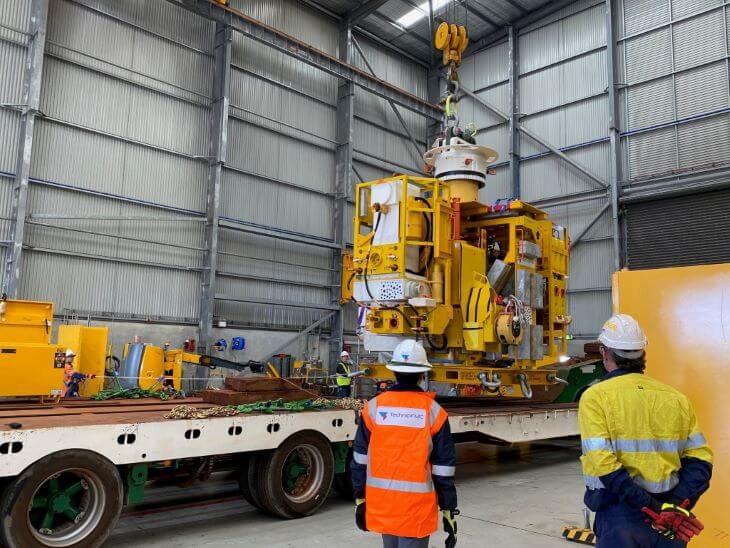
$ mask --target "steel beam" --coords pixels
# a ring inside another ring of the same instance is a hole
[[[22,92],[22,110],[20,121],[19,141],[16,162],[11,219],[10,241],[13,243],[7,247],[4,269],[2,292],[12,299],[17,297],[21,274],[23,245],[27,207],[31,159],[33,148],[35,119],[39,111],[42,76],[48,14],[48,0],[32,0],[31,5],[29,35],[26,53]]]
[[[223,167],[226,161],[227,153],[228,120],[229,114],[230,69],[232,38],[232,28],[224,23],[218,22],[216,25],[214,51],[214,68],[212,98],[212,105],[210,111],[210,127],[209,164],[206,194],[206,225],[205,229],[207,250],[204,259],[204,270],[201,281],[199,339],[199,343],[202,352],[207,352],[212,339],[213,320],[215,299],[219,228],[221,183]]]
[[[390,106],[406,133],[416,153],[416,166],[423,160],[423,152],[417,143],[406,123],[394,102],[391,100],[387,100]],[[352,43],[362,59],[369,71],[373,76],[377,76],[373,68],[364,52],[360,46],[358,41],[352,36]]]
[[[558,11],[575,2],[577,0],[557,0],[548,3],[514,22],[513,25],[519,29],[532,24]],[[471,55],[491,45],[501,41],[507,38],[507,28],[503,30],[491,33],[477,40],[470,45],[465,52],[465,56]]]
[[[343,246],[347,222],[345,216],[347,199],[353,185],[352,171],[353,155],[354,86],[352,81],[340,78],[338,85],[336,118],[335,183],[335,193],[333,217],[334,234],[332,239],[336,245]],[[344,327],[343,312],[340,306],[342,266],[341,249],[334,249],[332,257],[332,266],[333,270],[331,300],[332,305],[336,307],[336,311],[332,318],[329,345],[329,365],[332,369],[337,361],[342,348]],[[338,55],[341,62],[349,64],[352,62],[354,41],[350,24],[342,23],[339,32]]]
[[[607,57],[606,62],[609,117],[609,157],[610,207],[611,205],[614,255],[614,270],[619,271],[624,264],[620,226],[619,211],[620,188],[619,182],[622,178],[621,141],[621,133],[619,115],[619,99],[618,86],[619,86],[614,7],[613,0],[605,0],[605,18],[607,45]]]
[[[519,65],[518,38],[516,29],[512,26],[508,27],[509,60],[509,66],[508,70],[509,78],[510,113],[509,120],[509,163],[510,177],[512,192],[512,197],[517,198],[521,197],[520,172],[520,136],[518,128],[520,123],[519,80]]]
[[[370,0],[364,2],[358,7],[348,13],[346,17],[348,26],[352,27],[361,20],[374,13],[381,7],[386,4],[389,0]]]
[[[441,109],[425,100],[398,87],[379,79],[352,65],[344,62],[308,44],[250,17],[235,9],[205,0],[166,0],[183,7],[197,14],[218,22],[225,22],[228,17],[234,30],[245,36],[301,61],[338,78],[346,80],[371,93],[393,101],[401,106],[426,117],[440,119]]]
[[[586,176],[593,184],[606,189],[609,185],[605,180],[592,172],[565,154],[557,147],[538,135],[533,131],[518,123],[516,127],[520,131],[544,147],[570,165],[575,169]],[[476,102],[506,121],[510,121],[510,116],[492,104],[461,85],[459,89]]]
[[[570,244],[570,251],[574,248],[582,241],[584,237],[588,232],[612,205],[610,199],[594,216],[587,224],[572,240]]]
[[[220,228],[225,229],[292,242],[315,247],[333,249],[341,249],[340,245],[336,244],[331,240],[317,237],[306,234],[267,226],[226,217],[220,217],[219,224]]]
[[[340,311],[339,305],[312,303],[272,299],[268,299],[249,297],[239,297],[222,294],[217,294],[215,297],[216,300],[232,302],[255,304],[270,306],[286,307],[304,309],[312,309],[334,311]]]

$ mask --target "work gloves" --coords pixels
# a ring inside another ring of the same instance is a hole
[[[365,503],[365,499],[356,499],[355,521],[358,528],[363,531],[367,531],[365,519],[365,512],[366,508]]]
[[[663,536],[671,540],[677,539],[688,543],[693,537],[698,535],[704,528],[703,524],[698,520],[694,514],[687,509],[690,504],[690,500],[685,500],[679,505],[667,503],[663,503],[659,509],[659,512],[647,507],[642,508],[642,512],[651,518],[646,522],[650,523],[653,529]]]
[[[460,514],[459,510],[453,509],[455,510],[442,510],[442,519],[444,531],[447,535],[445,543],[446,548],[455,548],[457,541],[456,537],[457,529],[456,517]]]

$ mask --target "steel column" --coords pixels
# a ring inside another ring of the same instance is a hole
[[[622,178],[621,141],[621,133],[619,116],[618,71],[614,10],[613,0],[606,0],[605,4],[606,8],[605,18],[607,45],[607,78],[609,117],[609,153],[610,157],[609,166],[610,200],[612,219],[614,250],[614,270],[620,270],[624,264],[622,249],[622,243],[619,219],[619,207],[620,191],[619,182]]]
[[[21,274],[23,245],[28,196],[29,179],[34,136],[34,127],[36,116],[39,112],[43,65],[48,15],[48,0],[32,0],[30,18],[29,39],[26,54],[22,93],[22,108],[16,164],[11,217],[12,221],[10,237],[11,245],[7,248],[6,253],[2,291],[11,298],[17,297]]]
[[[509,59],[509,84],[510,106],[509,129],[509,160],[510,178],[513,198],[520,198],[521,194],[520,177],[520,135],[518,129],[520,121],[519,84],[519,62],[518,39],[517,32],[514,26],[509,26],[508,31]]]
[[[206,252],[201,284],[199,338],[202,353],[208,351],[211,344],[216,286],[216,277],[219,231],[220,201],[220,192],[223,166],[226,162],[229,106],[230,68],[232,36],[232,28],[224,23],[216,23],[214,54],[214,69],[210,126],[211,126],[211,137],[209,153],[209,167],[206,196]]]
[[[427,76],[427,96],[430,103],[435,104],[439,104],[441,92],[440,89],[440,80],[441,74],[439,69],[440,63],[435,46],[435,24],[433,8],[433,0],[429,0],[429,9],[428,18],[431,46],[431,67],[428,71]],[[437,138],[441,128],[441,120],[427,119],[426,150],[430,149]]]
[[[337,106],[336,114],[335,189],[333,220],[334,233],[333,241],[339,248],[333,250],[332,261],[333,273],[331,302],[337,309],[331,321],[331,331],[329,343],[329,367],[333,371],[342,349],[344,325],[343,312],[340,306],[342,266],[341,252],[343,247],[347,221],[345,215],[348,196],[351,192],[352,182],[354,98],[354,82],[341,78],[338,83]],[[350,64],[353,56],[353,48],[352,27],[343,21],[339,33],[338,57],[341,62]]]

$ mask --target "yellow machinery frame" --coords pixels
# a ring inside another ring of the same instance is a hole
[[[452,207],[451,184],[438,179],[401,175],[358,184],[354,228],[354,246],[352,255],[343,255],[343,299],[352,300],[353,280],[387,274],[406,277],[408,248],[431,249],[432,271],[425,273],[433,293],[438,295],[436,307],[427,312],[409,305],[369,307],[367,330],[376,334],[409,336],[447,336],[451,347],[462,347],[461,363],[443,363],[446,355],[435,352],[432,381],[479,388],[483,384],[479,376],[500,379],[502,386],[488,394],[507,396],[532,396],[531,386],[554,394],[555,372],[539,367],[555,363],[560,355],[567,351],[567,326],[571,319],[566,313],[566,290],[569,261],[567,230],[558,238],[553,233],[553,224],[545,212],[519,200],[509,203],[514,216],[494,218],[487,206],[474,202],[462,204],[459,213]],[[494,304],[495,294],[483,273],[486,258],[484,249],[452,238],[451,221],[454,215],[460,215],[460,226],[465,231],[486,231],[500,227],[509,231],[510,247],[503,261],[517,265],[519,261],[520,231],[530,231],[540,248],[542,260],[529,271],[540,274],[547,280],[548,302],[544,312],[550,320],[542,323],[548,352],[542,360],[516,359],[513,367],[491,367],[481,363],[483,351],[471,351],[467,348],[502,349],[494,331],[494,322],[505,306]],[[398,203],[399,213],[399,238],[397,243],[373,245],[376,214],[369,205],[372,186],[399,181],[404,197]],[[474,303],[464,298],[470,287],[488,291],[489,299]],[[392,374],[381,364],[374,364],[368,377],[392,379]],[[418,187],[430,206],[422,205],[405,190],[410,185]],[[432,237],[424,240],[422,214],[431,214]],[[484,331],[475,340],[470,333],[467,345],[463,329],[480,329]],[[443,276],[442,288],[429,276],[438,270]],[[364,227],[371,229],[362,235]]]

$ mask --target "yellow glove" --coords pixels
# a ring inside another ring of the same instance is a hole
[[[355,518],[357,527],[363,531],[367,531],[365,519],[366,518],[365,513],[365,499],[356,499],[356,514]]]
[[[444,531],[447,535],[446,544],[446,548],[452,548],[456,546],[456,539],[457,529],[456,516],[458,516],[460,512],[456,510],[442,510]]]

